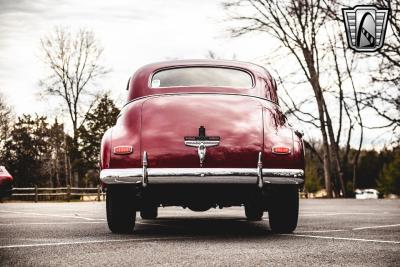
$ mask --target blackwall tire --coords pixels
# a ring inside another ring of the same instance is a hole
[[[299,202],[298,188],[295,186],[284,186],[280,188],[276,188],[272,194],[269,205],[269,222],[271,230],[276,233],[291,233],[296,229],[298,220]]]
[[[158,207],[154,206],[155,207],[148,207],[144,208],[140,211],[140,215],[142,219],[147,219],[151,220],[152,219],[156,219],[158,215]]]
[[[250,205],[251,204],[245,204],[245,214],[248,220],[251,221],[258,221],[262,220],[263,214],[264,214],[264,210],[262,207]]]
[[[107,221],[109,229],[114,233],[132,233],[135,225],[136,213],[134,207],[134,193],[127,188],[112,187],[111,186],[107,188],[106,205]]]

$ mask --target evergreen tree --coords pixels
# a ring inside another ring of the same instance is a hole
[[[314,193],[322,189],[323,187],[323,179],[322,181],[323,173],[323,169],[322,164],[318,159],[318,157],[309,150],[307,148],[305,156],[306,163],[305,174],[306,179],[305,182],[305,191],[309,193]]]
[[[48,146],[50,146],[51,150],[49,155],[51,159],[48,163],[50,168],[50,178],[49,182],[50,186],[55,186],[57,187],[70,184],[70,181],[67,180],[69,168],[67,160],[67,154],[65,141],[67,137],[64,131],[64,125],[59,123],[56,118],[54,124],[48,129],[49,135]]]
[[[394,152],[394,157],[392,161],[384,165],[381,173],[377,182],[378,186],[378,190],[382,193],[387,194],[393,193],[391,194],[400,194],[400,148],[397,148]]]
[[[379,161],[379,153],[374,150],[363,150],[361,153],[360,159],[358,167],[358,180],[355,188],[365,189],[366,188],[375,188],[377,179],[378,179],[380,170],[382,166]]]
[[[92,111],[87,114],[85,124],[81,126],[79,130],[80,150],[82,154],[82,162],[81,169],[85,177],[85,184],[91,183],[94,184],[98,183],[98,174],[96,171],[98,168],[100,148],[101,139],[106,130],[114,126],[119,113],[119,109],[115,105],[112,99],[106,94],[99,100],[99,102],[96,107]]]
[[[47,125],[46,118],[37,116],[33,118],[29,115],[24,115],[19,117],[10,134],[10,139],[5,142],[4,149],[4,156],[5,164],[15,178],[14,182],[15,186],[32,186],[36,184],[45,184],[46,178],[46,171],[42,168],[42,164],[46,159],[48,149],[46,144],[48,137],[46,130]]]

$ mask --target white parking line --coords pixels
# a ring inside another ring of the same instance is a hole
[[[304,214],[300,213],[299,216],[302,217],[307,217],[324,216],[329,216],[346,215],[378,215],[375,213],[360,213],[338,212],[330,212],[326,213],[308,213]]]
[[[323,230],[317,230],[297,231],[294,233],[322,233],[335,232],[354,231],[368,229],[373,229],[386,228],[399,227],[400,225],[400,224],[393,224],[391,225],[380,225],[364,227],[360,227],[349,229],[341,229]]]
[[[385,228],[396,227],[400,226],[400,224],[394,224],[390,225],[382,225],[374,226],[362,227],[354,228],[351,230],[359,230],[370,229]]]
[[[52,214],[38,213],[28,212],[12,211],[0,210],[1,213],[5,213],[20,214],[38,216],[46,216],[53,217],[68,218],[72,218],[81,219],[89,221],[105,220],[106,219],[102,219],[90,218],[77,215],[66,215]]]
[[[400,244],[400,241],[393,241],[381,240],[369,239],[351,238],[339,237],[321,236],[311,235],[293,234],[281,234],[279,235],[288,236],[302,237],[309,238],[323,239],[340,240],[355,241],[366,242],[381,243]]]
[[[0,226],[12,226],[31,225],[65,225],[84,224],[105,224],[107,223],[103,220],[104,221],[91,221],[71,222],[41,222],[21,223],[0,223]],[[136,224],[146,225],[150,225],[159,226],[169,227],[170,226],[162,224],[154,223],[140,222],[136,222]]]
[[[132,242],[130,241],[144,242],[165,241],[173,241],[177,240],[194,239],[191,237],[168,237],[166,238],[143,238],[121,239],[98,240],[76,241],[66,242],[44,243],[26,244],[6,245],[0,246],[0,249],[15,248],[40,247],[51,246],[73,245],[86,244],[107,243]]]
[[[104,224],[107,222],[101,221],[83,221],[79,222],[41,222],[23,223],[0,223],[0,226],[12,226],[29,225],[64,225],[83,224]]]
[[[316,230],[300,231],[295,231],[296,235],[298,233],[322,233],[335,232],[339,232],[348,231],[350,230],[338,229],[334,229],[330,230]]]

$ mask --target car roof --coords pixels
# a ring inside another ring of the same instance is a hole
[[[235,93],[251,95],[264,98],[268,95],[271,95],[267,99],[277,103],[276,90],[276,83],[268,71],[263,67],[253,63],[233,60],[198,59],[193,59],[191,60],[174,60],[159,62],[148,64],[138,69],[129,80],[128,87],[129,91],[128,98],[128,102],[140,97],[157,94],[176,93],[214,92],[217,93]],[[218,67],[225,67],[242,69],[252,74],[255,84],[255,88],[250,89],[238,88],[240,89],[230,88],[213,88],[211,89],[206,87],[200,88],[201,87],[172,88],[166,88],[161,91],[150,88],[149,84],[149,80],[152,75],[159,70],[163,69],[185,67],[195,67],[195,66]]]
[[[201,66],[228,67],[226,66],[239,68],[246,69],[253,72],[268,72],[265,68],[259,65],[253,63],[241,61],[231,60],[206,59],[205,59],[192,59],[188,60],[174,60],[158,62],[151,63],[144,66],[140,69],[151,69],[154,71],[158,69],[166,68],[171,67],[176,67],[183,66],[181,67],[196,66]]]

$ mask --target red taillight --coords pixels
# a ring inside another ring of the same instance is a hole
[[[290,148],[285,146],[275,146],[272,148],[272,152],[276,154],[289,154],[290,152]]]
[[[120,155],[131,154],[133,151],[133,147],[131,146],[117,146],[113,148],[113,153],[116,154]]]

